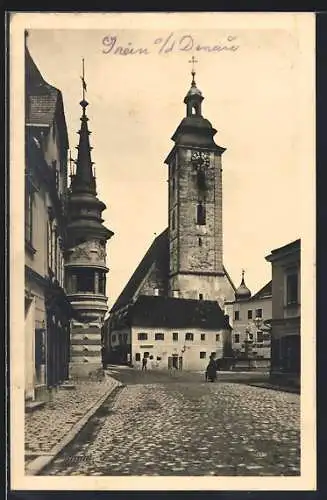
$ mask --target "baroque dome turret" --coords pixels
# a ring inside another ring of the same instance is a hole
[[[235,294],[235,299],[238,300],[246,300],[250,298],[251,298],[251,292],[247,286],[246,285],[244,279],[244,269],[242,272],[242,280],[240,285],[236,291]]]

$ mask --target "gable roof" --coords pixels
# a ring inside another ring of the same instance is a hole
[[[250,300],[256,300],[260,299],[271,298],[272,294],[272,281],[269,281],[265,286],[260,289],[257,293],[252,296]]]
[[[113,312],[129,303],[133,300],[134,296],[152,265],[156,262],[157,266],[164,271],[165,275],[168,275],[169,249],[168,244],[168,228],[167,228],[158,236],[157,236],[144,256],[114,304],[109,312]]]
[[[140,295],[133,306],[131,306],[129,312],[131,325],[140,326],[176,328],[194,328],[213,329],[217,330],[221,329],[230,328],[228,319],[224,314],[217,301],[187,299],[157,296]]]
[[[286,255],[293,254],[300,251],[301,245],[301,240],[300,238],[298,239],[293,241],[281,247],[272,250],[270,255],[266,256],[265,258],[266,260],[271,262],[275,260],[277,260],[286,256]]]
[[[47,83],[43,78],[41,74],[29,52],[27,46],[25,49],[25,98],[26,102],[25,107],[25,123],[29,126],[45,126],[50,127],[57,120],[62,143],[64,148],[68,148],[68,136],[64,110],[62,94],[61,91]]]

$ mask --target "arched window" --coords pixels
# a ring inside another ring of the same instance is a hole
[[[199,202],[197,206],[197,224],[200,225],[205,225],[206,223],[206,218],[205,207],[202,202]]]

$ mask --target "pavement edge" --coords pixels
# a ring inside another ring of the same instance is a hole
[[[125,385],[115,379],[113,379],[115,382],[96,402],[79,421],[74,424],[70,430],[57,445],[54,446],[48,454],[39,456],[28,464],[25,469],[25,475],[30,476],[38,475],[42,470],[54,460],[57,456],[76,436],[100,407],[107,398],[118,388],[123,388]]]

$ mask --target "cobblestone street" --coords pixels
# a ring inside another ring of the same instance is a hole
[[[114,400],[109,398],[92,418],[74,441],[43,471],[42,475],[215,475],[293,476],[300,474],[300,397],[296,394],[254,387],[248,385],[219,380],[213,384],[203,382],[201,375],[179,375],[175,378],[169,374],[143,373],[127,369],[110,374],[126,384]]]
[[[69,390],[62,388],[53,395],[53,401],[48,402],[43,408],[32,413],[25,414],[25,454],[26,464],[37,456],[48,453],[70,430],[79,420],[94,404],[98,400],[116,384],[115,380],[109,378],[101,381],[84,381],[81,383],[75,382],[74,390]]]

